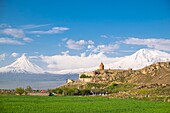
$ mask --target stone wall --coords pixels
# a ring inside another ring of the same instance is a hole
[[[92,82],[92,78],[79,78],[80,81],[85,82]]]
[[[84,73],[79,74],[79,79],[81,75],[84,74],[87,76],[91,76],[91,77],[95,76],[95,71],[90,72]]]

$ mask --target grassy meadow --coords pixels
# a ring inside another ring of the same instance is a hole
[[[166,102],[159,102],[147,101],[139,100],[121,99],[117,99],[102,97],[88,97],[68,96],[60,96],[56,97],[42,96],[0,96],[0,112],[3,113],[170,113],[170,103]]]

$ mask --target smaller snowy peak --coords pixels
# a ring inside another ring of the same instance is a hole
[[[24,54],[14,62],[11,64],[7,66],[0,68],[0,72],[5,73],[9,73],[7,72],[14,73],[33,73],[40,74],[44,73],[42,69],[38,66],[30,62],[26,55]]]

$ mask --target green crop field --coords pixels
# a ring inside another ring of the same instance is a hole
[[[45,96],[47,97],[35,96],[0,96],[0,112],[3,113],[170,113],[170,103],[166,102],[159,102],[143,101],[139,100],[121,99],[111,99],[104,97],[80,97],[72,96],[51,97]]]

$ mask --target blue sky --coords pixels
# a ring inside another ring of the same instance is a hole
[[[91,54],[97,54],[102,53],[109,57],[115,57],[129,55],[139,49],[144,48],[149,48],[161,50],[170,53],[170,0],[85,0],[83,1],[77,0],[11,0],[0,0],[0,58],[1,60],[8,56],[12,56],[17,57],[18,54],[27,53],[27,55],[55,55],[68,54],[72,56],[87,56]]]

